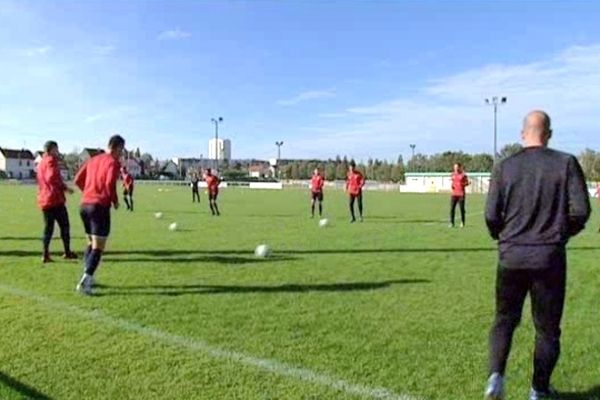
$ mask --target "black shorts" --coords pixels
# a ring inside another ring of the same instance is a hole
[[[107,238],[110,233],[111,224],[110,213],[110,206],[103,206],[96,204],[83,204],[80,209],[80,213],[87,236],[94,236],[102,238]]]
[[[311,192],[311,196],[312,200],[318,201],[322,202],[324,197],[323,192]]]
[[[209,200],[213,200],[216,201],[218,197],[219,192],[209,192],[208,195]]]
[[[133,194],[134,188],[128,189],[124,188],[123,191],[123,196],[129,196],[127,195],[133,196]]]

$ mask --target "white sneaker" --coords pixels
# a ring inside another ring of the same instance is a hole
[[[532,388],[530,392],[529,399],[530,400],[543,400],[554,399],[558,397],[558,393],[552,388],[551,388],[546,392],[541,392],[536,390]]]
[[[486,390],[485,391],[485,400],[504,400],[504,378],[498,373],[493,373],[489,378]]]
[[[460,228],[464,228],[465,226],[465,224],[463,223],[461,223]]]
[[[76,291],[84,295],[91,295],[92,293],[92,288],[90,284],[90,278],[93,278],[85,273],[78,284],[77,283]]]

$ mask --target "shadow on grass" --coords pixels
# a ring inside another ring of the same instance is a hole
[[[1,372],[0,373],[0,384],[3,384],[18,392],[27,399],[46,400],[52,400],[50,397],[23,383],[18,381],[11,377]]]
[[[175,296],[191,294],[234,294],[257,293],[296,293],[319,292],[342,292],[365,291],[381,289],[387,288],[393,285],[427,283],[432,281],[424,279],[402,279],[400,280],[390,280],[378,282],[358,282],[323,284],[287,284],[276,286],[236,286],[214,285],[153,285],[127,286],[97,285],[99,291],[95,294],[99,296],[134,295],[154,295]]]
[[[600,400],[600,386],[596,386],[596,387],[584,392],[560,393],[558,397],[559,400]]]
[[[401,254],[406,253],[410,254],[429,253],[470,253],[493,252],[497,251],[497,247],[424,247],[416,248],[406,247],[404,248],[379,248],[345,249],[302,249],[276,250],[272,258],[297,255],[317,255],[321,254],[325,255],[362,254]],[[212,250],[184,249],[160,249],[158,250],[107,250],[106,256],[121,255],[143,255],[148,257],[161,257],[188,256],[181,258],[189,259],[193,256],[204,255],[217,255],[221,257],[226,257],[234,255],[252,256],[253,250],[232,249]],[[0,250],[0,256],[12,256],[17,257],[38,256],[40,251],[20,250]],[[600,246],[576,246],[568,249],[569,252],[587,251],[600,251]],[[141,261],[153,261],[149,258]]]
[[[110,252],[107,254],[106,261],[112,263],[202,263],[241,264],[262,263],[297,260],[297,257],[282,256],[276,255],[266,258],[260,258],[248,255],[246,257],[234,255],[202,255],[197,252],[175,254],[185,254],[188,256],[182,257],[173,257],[169,254],[152,255],[149,257],[112,257]]]

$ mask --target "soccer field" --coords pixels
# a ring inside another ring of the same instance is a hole
[[[365,223],[349,224],[344,193],[327,191],[324,211],[332,223],[322,230],[309,216],[308,193],[297,190],[273,191],[223,190],[220,200],[222,217],[209,217],[205,196],[200,206],[192,204],[188,188],[137,186],[135,213],[113,212],[113,228],[108,249],[96,277],[100,285],[94,297],[82,297],[73,291],[82,270],[81,262],[58,261],[62,246],[56,230],[53,245],[56,263],[44,268],[40,264],[42,217],[35,206],[35,187],[0,186],[0,399],[368,399],[481,399],[487,374],[487,335],[492,321],[496,250],[483,223],[484,196],[471,196],[467,202],[468,226],[463,230],[447,228],[447,196],[370,192],[365,194]],[[600,236],[596,232],[600,221],[596,212],[586,231],[570,244],[568,297],[564,321],[562,357],[554,377],[554,383],[566,399],[600,399]],[[528,308],[516,338],[508,372],[508,399],[523,399],[527,396],[532,365],[533,330]],[[83,250],[84,236],[78,213],[78,197],[69,198],[74,249]],[[268,243],[275,253],[268,259],[254,258],[253,250],[260,243]],[[178,222],[180,231],[169,232],[169,223]],[[157,211],[165,213],[162,219],[153,218]]]

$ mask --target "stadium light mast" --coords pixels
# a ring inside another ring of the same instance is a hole
[[[284,142],[282,141],[276,141],[275,144],[277,146],[278,150],[277,155],[276,166],[279,177],[280,179],[281,175],[281,172],[279,168],[280,158],[281,160],[281,147],[283,146]]]
[[[411,144],[409,145],[412,151],[412,158],[413,160],[415,156],[415,152],[416,144]]]
[[[219,118],[211,118],[211,121],[214,123],[215,127],[215,170],[218,171],[219,165],[219,149],[218,142],[219,124],[223,122],[223,118],[221,117],[217,117]]]
[[[499,105],[507,104],[507,97],[499,97],[495,96],[490,98],[486,98],[485,101],[486,105],[493,106],[494,114],[494,153],[493,157],[494,159],[494,163],[496,163],[498,157],[497,146],[497,110]]]

